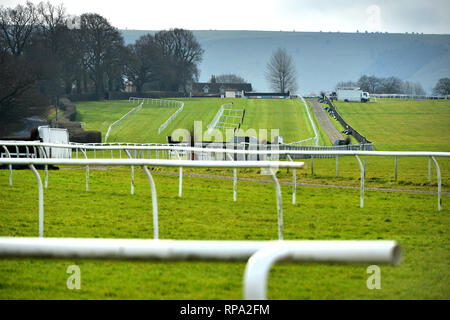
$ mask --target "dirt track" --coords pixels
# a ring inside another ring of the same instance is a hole
[[[318,120],[320,125],[325,132],[333,145],[336,140],[344,140],[344,138],[341,133],[337,130],[331,122],[327,114],[327,113],[319,102],[314,100],[310,100],[307,102],[309,102]]]

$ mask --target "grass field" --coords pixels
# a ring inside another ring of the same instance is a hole
[[[391,99],[377,99],[377,102],[371,103],[355,103],[335,102],[336,108],[346,121],[375,144],[376,149],[381,150],[416,150],[439,151],[450,151],[450,100],[413,100]]]
[[[299,100],[268,100],[201,98],[184,99],[184,109],[172,123],[158,136],[158,127],[171,116],[177,109],[176,107],[156,107],[145,103],[142,110],[130,115],[117,128],[113,128],[107,142],[134,142],[143,143],[156,142],[165,143],[167,135],[171,134],[175,129],[181,128],[189,130],[194,127],[194,121],[202,121],[203,132],[216,114],[222,104],[234,102],[236,107],[246,109],[245,118],[240,135],[245,134],[249,128],[254,128],[258,134],[259,129],[279,129],[280,134],[288,142],[302,140],[312,137],[313,133],[303,105]],[[86,123],[86,130],[101,130],[103,138],[110,124],[118,119],[136,105],[127,101],[104,101],[102,102],[85,102],[77,104],[78,120]],[[270,138],[270,130],[268,133]]]
[[[269,299],[450,299],[448,271],[449,267],[449,209],[436,213],[434,196],[426,195],[380,192],[367,192],[365,209],[359,209],[359,190],[349,190],[303,187],[297,193],[298,205],[291,205],[291,187],[282,185],[285,234],[285,239],[394,239],[402,244],[405,254],[403,263],[398,266],[381,266],[382,290],[370,290],[366,289],[367,265],[308,265],[284,264],[275,266],[271,272],[269,284]],[[5,299],[85,299],[240,299],[242,295],[242,280],[245,263],[173,262],[120,262],[69,260],[10,259],[0,261],[0,298]],[[164,239],[210,239],[259,240],[277,238],[277,221],[274,189],[272,184],[238,182],[238,202],[232,202],[232,181],[184,177],[183,199],[177,197],[178,177],[154,174],[158,195],[160,237]],[[52,237],[151,238],[153,233],[150,189],[144,174],[139,170],[136,174],[136,195],[129,195],[129,169],[118,168],[105,171],[92,169],[90,192],[84,192],[84,170],[63,170],[50,172],[49,188],[45,193],[45,236]],[[1,213],[0,226],[1,236],[37,236],[37,193],[34,178],[29,171],[15,171],[14,176],[14,187],[8,187],[7,171],[0,171]],[[66,268],[73,263],[81,267],[81,290],[68,290]]]
[[[436,195],[427,194],[378,191],[365,191],[365,208],[359,208],[359,169],[354,157],[341,157],[339,161],[339,178],[335,172],[335,159],[314,159],[314,175],[310,174],[311,160],[306,160],[309,170],[297,170],[297,182],[311,184],[297,188],[297,205],[291,205],[292,186],[282,185],[285,239],[366,239],[370,240],[387,239],[400,241],[406,255],[399,266],[381,266],[381,290],[367,290],[367,265],[309,264],[279,264],[270,273],[268,295],[270,299],[450,299],[450,225],[448,195],[443,195],[443,210],[438,213]],[[134,262],[71,260],[9,259],[0,261],[0,299],[242,299],[242,281],[245,263],[207,262]],[[233,203],[233,182],[229,180],[184,176],[183,181],[183,198],[178,198],[178,176],[172,175],[177,169],[153,169],[158,195],[160,237],[164,239],[266,240],[278,238],[274,184],[238,181],[238,201]],[[130,168],[91,168],[89,193],[85,191],[85,168],[63,168],[49,173],[49,187],[45,192],[45,237],[62,237],[153,238],[150,187],[143,171],[137,168],[135,195],[130,195]],[[407,110],[423,110],[428,101],[410,101],[411,108],[403,101],[380,100],[376,103],[337,105],[345,119],[374,142],[377,149],[395,150],[402,142],[405,150],[420,150],[449,151],[449,134],[440,129],[449,126],[448,103],[431,107],[428,112],[411,117]],[[12,188],[8,184],[8,170],[0,170],[0,236],[38,236],[37,186],[32,173],[27,170],[14,171]],[[436,181],[434,168],[431,183],[427,181],[427,159],[399,158],[399,180],[393,180],[394,159],[367,157],[366,187],[436,191]],[[118,102],[109,108],[117,109],[116,116],[111,109],[104,117],[100,102],[81,104],[80,114],[88,129],[98,129],[105,133],[107,129],[102,123],[116,120],[131,108]],[[182,113],[172,125],[176,128],[202,119],[204,128],[214,116],[223,100],[206,99],[198,102],[191,112]],[[273,114],[262,119],[259,127],[281,125],[280,135],[298,139],[289,129],[298,121],[294,119],[284,130],[283,121]],[[73,263],[81,267],[81,290],[68,290],[66,268]],[[232,176],[232,169],[184,169],[185,174],[196,173],[220,176]],[[443,180],[443,191],[449,191],[450,161],[439,158]],[[260,176],[257,170],[238,170],[238,177],[269,180],[267,176]],[[242,100],[248,113],[261,111],[265,106]],[[416,128],[426,124],[436,129],[440,134],[421,132],[415,135]],[[280,170],[277,175],[282,182],[292,181],[292,171]],[[351,186],[357,189],[313,187],[312,184]],[[358,121],[370,106],[370,124]],[[133,133],[131,125],[129,131],[136,139],[145,133]],[[410,125],[402,125],[402,111]],[[385,114],[385,109],[396,115],[396,120]],[[299,103],[299,119],[305,108]],[[297,135],[313,136],[305,131]],[[378,130],[383,130],[388,133],[377,135]]]

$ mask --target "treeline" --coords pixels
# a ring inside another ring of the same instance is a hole
[[[421,84],[417,82],[413,82],[402,80],[396,77],[380,77],[363,75],[356,82],[350,81],[344,81],[340,82],[336,85],[336,89],[339,87],[360,87],[363,91],[371,93],[382,94],[398,94],[421,95],[425,95],[426,93]]]
[[[146,87],[150,90],[175,91],[185,91],[187,83],[198,78],[198,65],[202,58],[203,50],[191,31],[180,29],[173,29],[143,36],[133,44],[125,46],[123,37],[118,30],[99,14],[87,13],[77,17],[68,15],[63,5],[56,6],[48,2],[35,5],[28,2],[24,5],[18,5],[13,8],[0,7],[0,121],[38,114],[50,103],[55,103],[58,97],[71,93],[88,94],[97,99],[108,98],[109,93],[124,90],[127,82],[136,86],[138,93]]]

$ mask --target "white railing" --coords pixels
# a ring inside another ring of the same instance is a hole
[[[423,95],[403,94],[377,94],[371,93],[370,95],[371,99],[372,97],[379,98],[384,98],[405,99],[415,99],[436,100],[450,99],[450,95],[445,95],[441,96],[437,95]]]
[[[179,101],[175,100],[161,99],[145,98],[135,97],[131,97],[130,96],[129,101],[138,101],[138,102],[142,101],[142,103],[161,106],[170,107],[178,107],[178,109],[162,124],[161,125],[158,130],[158,134],[160,134],[178,115],[181,111],[183,111],[184,106],[184,102]]]
[[[143,103],[141,103],[136,107],[134,108],[129,111],[119,119],[117,120],[109,126],[108,130],[105,136],[105,144],[113,127],[119,125],[121,121],[131,114],[138,111],[142,109],[142,107]]]
[[[209,125],[207,126],[208,130],[208,134],[209,134],[213,131],[221,117],[224,111],[224,105],[222,105]]]
[[[355,156],[360,168],[361,175],[360,194],[360,207],[364,208],[364,198],[365,182],[364,182],[366,167],[359,158],[359,156],[395,156],[395,176],[397,176],[397,165],[398,157],[429,157],[428,172],[428,180],[431,181],[431,162],[433,162],[436,168],[438,191],[438,211],[442,210],[441,185],[441,175],[439,166],[436,157],[450,157],[450,152],[434,152],[412,151],[373,151],[351,150],[246,150],[232,149],[234,144],[227,144],[225,149],[217,148],[206,148],[179,146],[164,145],[152,146],[141,146],[137,145],[129,146],[108,146],[78,145],[63,145],[47,143],[31,142],[0,141],[0,147],[13,146],[17,148],[20,146],[69,148],[79,150],[125,150],[146,151],[155,150],[159,151],[163,150],[170,151],[185,151],[189,153],[214,153],[217,155],[234,154],[249,155],[308,155],[312,156],[319,155],[331,155],[335,156],[337,162],[339,156]],[[206,162],[204,161],[193,161],[187,160],[193,165],[185,165],[195,167],[194,163],[199,162]],[[10,180],[11,182],[12,170],[10,167]],[[0,161],[9,161],[8,158],[4,158]],[[2,162],[5,164],[11,164],[8,162]],[[56,161],[51,164],[58,164]],[[294,190],[295,188],[295,178],[294,180]],[[251,161],[242,161],[246,163]],[[281,164],[286,162],[277,162]],[[39,161],[43,159],[35,159]]]
[[[402,256],[402,248],[394,241],[381,240],[373,241],[356,240],[340,241],[311,240],[307,241],[298,240],[280,241],[246,241],[170,240],[115,239],[57,238],[34,238],[0,237],[0,257],[72,259],[143,260],[172,261],[186,260],[207,261],[248,261],[245,269],[243,287],[243,297],[248,300],[267,299],[267,288],[268,276],[271,266],[278,261],[309,263],[352,263],[375,264],[400,264]]]
[[[183,111],[184,104],[183,102],[179,102],[180,104],[180,106],[167,120],[160,126],[158,130],[158,134],[160,134],[178,115],[181,111]]]
[[[151,174],[147,167],[148,166],[179,167],[212,168],[261,168],[270,169],[282,167],[289,168],[300,168],[304,167],[304,162],[285,162],[263,161],[202,161],[180,160],[134,159],[128,159],[62,159],[10,158],[0,158],[0,165],[27,165],[33,172],[38,183],[39,205],[39,237],[44,237],[44,202],[42,182],[40,176],[36,170],[34,165],[77,165],[86,166],[86,191],[89,191],[89,166],[94,165],[125,166],[131,166],[132,170],[132,195],[134,192],[134,166],[141,166],[146,174],[151,187],[153,211],[154,231],[154,238],[158,240],[158,213],[156,187]],[[283,239],[282,222],[282,218],[281,191],[276,176],[272,173],[273,178],[276,183],[278,226],[279,239]]]
[[[309,140],[314,140],[315,142],[315,146],[318,146],[319,144],[319,135],[316,127],[311,115],[307,104],[303,97],[299,94],[296,94],[296,95],[303,103],[307,113],[309,120],[315,136],[312,138],[296,142],[288,143],[291,144],[297,144],[308,141]]]

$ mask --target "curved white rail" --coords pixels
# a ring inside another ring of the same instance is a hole
[[[304,105],[309,119],[310,123],[315,135],[314,137],[306,140],[301,141],[299,142],[304,142],[308,140],[313,139],[315,140],[315,146],[319,146],[319,135],[316,127],[314,122],[312,118],[308,107],[306,102],[303,97],[299,94],[296,95],[300,98]]]
[[[222,105],[209,125],[207,126],[208,130],[208,133],[209,135],[216,126],[222,115],[224,111],[224,105]]]
[[[113,126],[115,126],[118,124],[129,115],[134,112],[136,112],[142,109],[143,101],[142,103],[138,105],[138,106],[134,108],[129,111],[119,119],[117,120],[109,126],[108,130],[105,136],[105,143],[106,143],[109,136],[111,129],[112,131]]]
[[[317,241],[286,241],[268,246],[256,252],[249,260],[246,267],[244,277],[244,299],[253,300],[260,300],[267,299],[266,293],[268,276],[271,266],[279,261],[304,262],[333,263],[343,263],[396,264],[400,263],[402,255],[401,249],[397,243],[393,241]]]
[[[105,146],[101,145],[77,144],[63,144],[45,143],[30,141],[31,142],[17,141],[4,141],[0,140],[0,145],[5,146],[36,146],[60,148],[82,149],[89,150],[122,150],[126,149],[133,150],[163,150],[199,152],[207,152],[244,154],[261,155],[265,154],[278,155],[286,154],[295,155],[324,155],[353,156],[357,155],[364,156],[399,156],[422,157],[450,157],[450,152],[413,151],[373,151],[351,150],[270,150],[266,149],[262,150],[243,150],[228,148],[207,148],[167,145],[109,145]]]
[[[399,245],[394,241],[379,240],[375,241],[360,241],[356,240],[344,241],[324,241],[320,240],[304,241],[300,240],[278,241],[244,241],[166,240],[117,239],[59,238],[26,238],[0,237],[0,257],[52,258],[59,259],[91,259],[152,260],[175,261],[182,260],[231,261],[244,261],[249,259],[244,274],[244,299],[266,299],[268,273],[272,265],[278,261],[283,260],[298,262],[329,263],[327,262],[342,263],[399,264],[402,256],[402,251]]]
[[[159,134],[175,119],[182,110],[183,112],[184,104],[185,103],[177,101],[173,101],[181,104],[179,108],[161,125],[158,130],[158,134]]]

